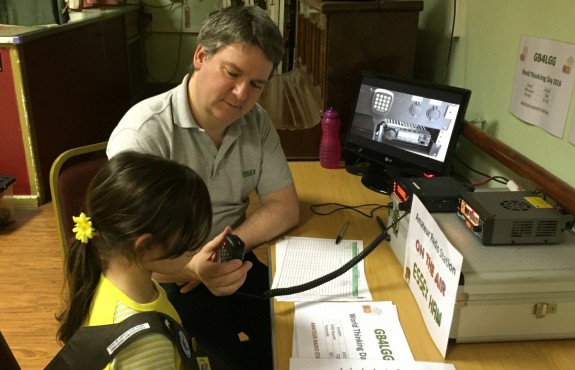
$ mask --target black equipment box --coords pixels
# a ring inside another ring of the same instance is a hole
[[[565,227],[569,217],[553,207],[542,198],[532,192],[524,191],[486,191],[484,192],[462,193],[459,199],[459,205],[457,211],[457,215],[465,224],[470,231],[485,245],[510,244],[551,244],[563,242]]]
[[[412,194],[416,194],[430,212],[456,212],[459,204],[459,195],[470,191],[473,189],[465,185],[453,177],[417,177],[399,177],[394,181],[392,195],[397,201],[400,210],[405,211],[411,209]]]

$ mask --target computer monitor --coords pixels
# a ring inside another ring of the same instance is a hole
[[[384,193],[390,193],[394,176],[430,176],[447,174],[464,119],[471,92],[466,89],[420,81],[403,79],[367,72],[362,72],[357,90],[354,112],[344,145],[344,149],[363,158],[370,163],[370,169],[363,174],[362,183],[369,188]]]

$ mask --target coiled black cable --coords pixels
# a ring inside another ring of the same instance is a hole
[[[387,231],[396,224],[410,212],[406,212],[391,225],[384,230],[368,245],[368,247],[349,261],[337,269],[332,272],[306,283],[290,287],[271,289],[263,293],[264,297],[269,298],[278,296],[282,296],[300,293],[312,289],[336,278],[343,274],[370,254],[379,244],[385,240],[389,240],[389,235]]]
[[[329,281],[338,277],[347,271],[363,259],[370,253],[383,241],[387,238],[387,230],[378,235],[376,238],[368,247],[345,264],[333,271],[325,275],[306,283],[291,287],[271,289],[263,293],[265,297],[271,297],[295,294],[312,289]]]

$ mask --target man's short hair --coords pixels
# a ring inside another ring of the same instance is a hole
[[[208,56],[215,54],[218,50],[225,46],[240,42],[258,46],[273,64],[273,72],[282,60],[285,52],[285,46],[283,37],[277,26],[269,16],[265,10],[256,6],[232,6],[215,12],[203,21],[201,27],[197,40],[199,45],[201,45]]]

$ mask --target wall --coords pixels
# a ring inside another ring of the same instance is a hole
[[[219,0],[183,0],[171,2],[164,0],[148,0],[143,3],[146,16],[146,38],[145,42],[148,74],[148,81],[152,83],[168,83],[175,84],[179,83],[188,71],[196,46],[197,35],[202,20],[206,18],[210,12],[217,10],[219,4]]]
[[[143,2],[147,20],[146,25],[146,51],[148,74],[148,81],[152,83],[171,84],[180,83],[185,74],[187,74],[197,43],[197,37],[202,21],[212,12],[217,10],[225,5],[236,1],[231,0],[148,0]],[[284,28],[284,0],[277,0],[265,4],[271,17],[281,30]],[[259,1],[247,0],[244,3],[256,3]]]
[[[420,20],[420,36],[418,40],[418,54],[416,60],[416,77],[468,88],[473,92],[466,117],[469,121],[481,118],[487,121],[486,130],[491,134],[569,184],[575,187],[575,173],[572,162],[575,157],[575,146],[567,141],[573,125],[575,106],[572,96],[563,139],[558,138],[537,127],[525,123],[508,112],[514,81],[520,37],[526,35],[575,44],[575,35],[572,16],[575,10],[575,3],[571,0],[551,0],[547,1],[533,0],[457,0],[461,20],[461,36],[454,41],[449,71],[443,80],[449,47],[449,35],[451,31],[454,0],[426,0]],[[497,168],[489,170],[489,166],[497,165],[489,157],[478,154],[471,145],[460,145],[458,155],[475,168],[491,174],[500,174],[506,170]]]

